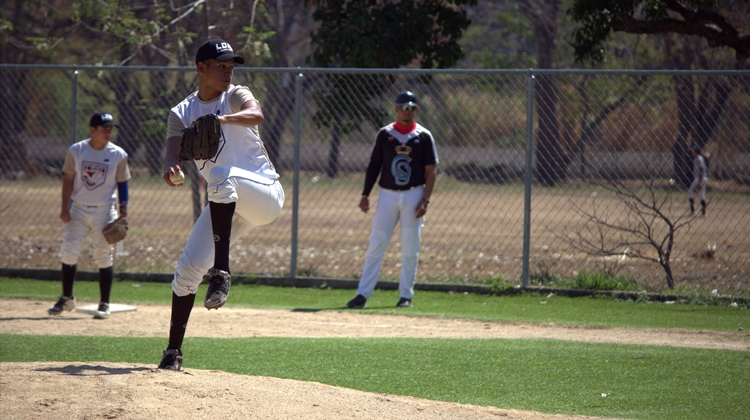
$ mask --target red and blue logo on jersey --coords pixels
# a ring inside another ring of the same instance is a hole
[[[98,162],[83,161],[82,164],[82,169],[81,178],[87,189],[92,190],[105,183],[108,167],[109,166]]]

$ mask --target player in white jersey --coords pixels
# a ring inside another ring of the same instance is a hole
[[[110,141],[115,124],[111,113],[97,112],[90,119],[91,138],[77,142],[69,148],[63,167],[62,202],[60,218],[65,224],[62,240],[62,294],[58,301],[47,310],[50,315],[57,315],[75,308],[76,301],[73,292],[78,260],[81,254],[84,241],[90,233],[93,239],[93,259],[99,270],[100,302],[93,318],[104,319],[109,317],[109,303],[113,277],[113,247],[107,242],[102,233],[104,227],[119,216],[123,217],[127,216],[129,170],[127,153],[121,148]],[[115,210],[116,199],[119,203]]]
[[[204,304],[208,309],[217,309],[225,303],[230,289],[229,245],[253,228],[270,223],[280,214],[284,200],[284,192],[278,180],[279,176],[269,159],[257,127],[264,119],[261,107],[248,88],[232,84],[234,63],[244,64],[244,59],[233,52],[232,47],[222,39],[211,39],[200,46],[196,54],[196,67],[199,79],[198,91],[190,95],[172,109],[169,115],[164,180],[170,186],[178,186],[169,179],[182,169],[179,159],[182,130],[205,114],[216,114],[221,125],[222,139],[217,155],[209,160],[195,161],[196,166],[207,183],[208,204],[193,227],[182,255],[179,259],[172,283],[172,307],[168,346],[159,365],[161,369],[180,370],[182,363],[181,349],[187,324],[199,285],[207,273],[209,285]]]
[[[695,144],[691,149],[691,157],[693,160],[693,180],[688,190],[688,198],[690,206],[690,211],[691,215],[695,214],[694,196],[696,192],[700,195],[701,213],[700,217],[705,219],[706,213],[706,208],[705,195],[708,178],[707,166],[704,158],[701,154],[701,148]]]
[[[437,177],[438,157],[433,136],[427,129],[416,123],[415,116],[418,109],[417,98],[411,91],[403,91],[396,97],[395,106],[398,120],[378,130],[366,173],[365,184],[359,207],[364,212],[369,211],[369,195],[378,177],[381,189],[379,195],[363,269],[356,296],[346,304],[349,308],[360,309],[366,307],[366,302],[372,295],[378,279],[385,252],[396,225],[400,222],[402,257],[402,264],[399,283],[400,298],[396,307],[408,307],[412,305],[424,217]]]

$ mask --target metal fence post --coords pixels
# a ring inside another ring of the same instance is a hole
[[[72,144],[76,142],[77,138],[76,132],[77,130],[77,91],[78,71],[74,70],[72,74],[71,95],[71,103],[70,118],[71,134],[70,143]]]
[[[531,201],[531,197],[533,162],[533,133],[534,103],[534,93],[535,77],[530,71],[527,84],[526,135],[526,157],[525,180],[524,209],[523,244],[522,269],[522,287],[526,288],[529,284],[530,235]]]
[[[294,165],[293,188],[293,204],[292,215],[291,238],[291,254],[290,273],[289,277],[293,279],[297,277],[297,259],[298,237],[298,221],[299,199],[300,164],[301,138],[301,118],[302,96],[302,83],[303,73],[298,73],[295,83],[295,102],[294,125],[294,139],[295,143],[294,150]]]

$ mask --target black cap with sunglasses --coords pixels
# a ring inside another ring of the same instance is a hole
[[[417,99],[414,93],[407,90],[408,91],[403,91],[398,94],[395,105],[400,107],[405,110],[408,110],[418,107]],[[407,109],[407,107],[412,108]]]

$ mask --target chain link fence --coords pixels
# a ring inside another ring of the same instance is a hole
[[[233,246],[229,260],[233,271],[251,276],[359,278],[373,216],[357,209],[375,131],[395,118],[392,102],[400,90],[413,90],[421,101],[417,121],[433,132],[440,157],[438,182],[426,217],[417,282],[483,284],[546,284],[560,278],[575,279],[583,273],[601,273],[656,290],[666,287],[669,272],[676,287],[716,288],[728,292],[750,289],[750,72],[469,70],[235,69],[235,84],[248,86],[262,105],[265,121],[259,129],[288,197],[280,218],[249,233]],[[121,272],[172,273],[194,220],[206,204],[204,190],[194,170],[183,188],[168,188],[161,179],[168,110],[196,88],[197,78],[193,68],[0,65],[1,107],[6,120],[0,143],[0,265],[7,268],[58,268],[62,229],[60,220],[61,169],[69,144],[88,137],[88,119],[97,109],[113,113],[119,127],[113,140],[129,153],[132,173],[129,238],[116,245],[115,269]],[[690,216],[687,195],[692,166],[688,151],[691,144],[702,145],[709,164],[708,213],[705,219]],[[381,271],[381,280],[396,280],[400,271],[399,236],[394,234]],[[94,267],[87,255],[78,262],[81,270]]]

